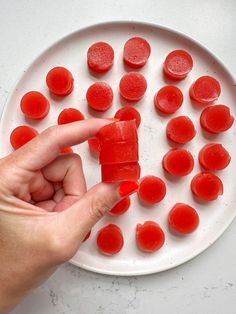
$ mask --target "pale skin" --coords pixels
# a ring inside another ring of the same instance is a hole
[[[85,141],[89,138],[94,136],[101,127],[112,122],[108,120],[96,119],[91,119],[64,125],[51,127],[43,132],[37,137],[0,161],[0,287],[0,314],[8,313],[34,288],[38,286],[52,274],[59,265],[69,260],[77,251],[86,234],[105,213],[121,199],[117,184],[110,184],[100,183],[87,191],[86,184],[83,172],[81,158],[76,154],[71,153],[63,155],[58,154],[61,148],[75,145]]]

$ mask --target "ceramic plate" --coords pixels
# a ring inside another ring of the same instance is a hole
[[[174,267],[191,259],[211,245],[231,223],[236,213],[236,181],[232,175],[236,167],[236,151],[235,138],[236,122],[228,132],[214,136],[203,134],[199,124],[200,108],[191,103],[188,94],[189,85],[201,75],[212,75],[220,81],[222,89],[222,93],[218,102],[226,104],[231,107],[232,112],[236,118],[236,99],[234,81],[229,72],[220,61],[205,48],[193,40],[175,31],[155,25],[132,22],[113,22],[93,26],[83,29],[64,38],[53,45],[38,57],[24,73],[11,94],[5,107],[1,122],[0,134],[1,138],[1,156],[9,154],[12,150],[9,141],[9,135],[16,126],[23,124],[29,124],[41,131],[51,125],[56,123],[58,114],[66,107],[75,107],[82,111],[87,118],[91,117],[85,98],[87,88],[94,82],[101,80],[108,82],[112,86],[114,93],[114,104],[106,113],[98,116],[112,117],[117,110],[126,103],[119,97],[118,87],[121,76],[131,69],[125,67],[122,60],[123,45],[129,37],[138,36],[146,38],[150,43],[152,51],[148,63],[139,71],[147,78],[148,88],[144,98],[134,106],[141,112],[142,121],[139,131],[141,175],[151,174],[159,176],[166,181],[168,190],[167,195],[161,203],[149,208],[142,206],[139,202],[136,195],[132,197],[132,204],[128,212],[118,218],[107,215],[94,227],[90,239],[83,244],[71,262],[85,269],[106,274],[125,275],[138,275],[158,272]],[[194,171],[186,177],[176,180],[172,179],[163,172],[161,165],[162,156],[171,148],[165,137],[166,124],[171,117],[160,115],[156,112],[153,105],[153,97],[159,88],[170,83],[179,87],[184,95],[184,104],[172,117],[179,115],[188,115],[193,121],[197,130],[197,137],[184,147],[191,151],[195,159]],[[232,158],[229,168],[218,173],[224,184],[224,195],[215,201],[206,203],[199,203],[194,200],[189,189],[191,178],[200,170],[197,158],[200,147],[212,141],[223,143],[230,153]],[[167,221],[168,212],[176,202],[185,202],[196,208],[200,217],[200,225],[195,233],[185,236],[176,236],[169,231]],[[166,234],[166,242],[160,251],[152,254],[141,253],[136,247],[135,240],[135,228],[137,223],[141,223],[147,220],[155,220],[161,225]],[[192,55],[194,62],[194,68],[186,79],[177,83],[166,81],[162,74],[162,64],[167,54],[174,49],[185,49]],[[96,41],[105,41],[111,44],[115,52],[115,60],[113,68],[104,75],[94,76],[88,71],[86,57],[88,47]],[[28,90],[39,90],[50,98],[51,106],[50,114],[43,120],[38,122],[26,121],[19,108],[20,99]],[[75,81],[75,87],[73,93],[67,97],[58,99],[51,99],[45,84],[46,73],[53,67],[59,65],[67,67],[73,74]],[[122,229],[125,240],[125,245],[120,253],[112,257],[103,256],[96,249],[96,231],[109,223],[115,223]],[[74,147],[74,151],[82,156],[88,188],[100,181],[100,168],[97,161],[90,156],[87,143]]]

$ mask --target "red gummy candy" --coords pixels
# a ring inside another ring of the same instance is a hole
[[[138,195],[140,199],[141,200],[146,203],[152,205],[161,201],[165,197],[166,193],[166,185],[163,180],[158,177],[149,175],[143,178],[142,179],[139,186]]]
[[[23,96],[20,103],[20,106],[23,113],[27,118],[39,120],[37,119],[43,119],[49,112],[50,107],[49,102],[45,96],[41,93],[36,91],[30,91]]]
[[[114,215],[115,216],[124,214],[129,208],[130,206],[131,201],[129,196],[124,198],[116,204],[109,212],[110,215]]]
[[[10,136],[10,142],[13,148],[16,149],[20,148],[22,146],[38,135],[38,131],[33,128],[28,126],[17,126],[12,132]]]
[[[200,173],[194,176],[191,182],[191,187],[192,193],[200,199],[204,201],[212,201],[218,198],[218,196],[223,194],[223,184],[219,177],[211,173],[203,172]]]
[[[181,106],[183,102],[183,95],[180,89],[174,86],[164,86],[157,92],[154,98],[154,104],[156,109],[165,114],[171,114],[177,111]]]
[[[211,133],[219,133],[224,132],[229,129],[232,125],[234,121],[234,117],[232,116],[230,112],[230,108],[225,105],[212,105],[212,106],[205,108],[202,112],[200,118],[200,123],[202,128]]]
[[[90,69],[95,72],[99,73],[103,73],[108,71],[112,66],[114,61],[114,51],[112,47],[107,43],[103,42],[96,42],[88,49],[87,56],[87,63]]]
[[[175,142],[180,144],[184,144],[190,141],[195,137],[196,133],[195,127],[194,126],[191,120],[186,116],[179,116],[177,117],[172,119],[168,122],[166,130],[166,134],[168,138],[169,139]]]
[[[187,51],[181,50],[175,50],[168,54],[168,55],[165,60],[163,68],[164,73],[168,79],[176,81],[184,79],[192,69],[193,65],[193,61],[191,56]]]
[[[220,95],[221,91],[221,88],[219,82],[214,78],[210,76],[203,76],[199,78],[191,85],[189,92],[190,98],[195,101],[205,105],[210,104],[216,100],[217,100]]]
[[[98,157],[100,153],[101,149],[100,143],[98,139],[96,138],[90,138],[88,141],[89,148],[90,152],[93,156]]]
[[[140,175],[140,167],[138,163],[134,163],[130,163],[116,164],[102,165],[101,167],[102,181],[105,182],[112,182],[131,181],[135,181],[139,179]]]
[[[134,120],[129,120],[131,121],[121,121],[112,123],[105,126],[100,129],[96,135],[98,139],[101,144],[105,142],[117,142],[130,141],[134,141],[132,142],[138,141],[137,129],[136,124]]]
[[[46,82],[49,90],[52,94],[59,96],[66,96],[70,94],[72,92],[73,88],[74,79],[70,71],[67,69],[63,67],[53,67],[48,73],[46,78]]]
[[[148,42],[144,39],[140,37],[134,37],[132,38],[131,38],[126,42],[124,46],[123,59],[125,63],[129,66],[133,68],[139,68],[143,67],[146,63],[149,57],[151,52],[151,48]]]
[[[110,256],[119,253],[122,248],[124,244],[124,241],[121,229],[116,225],[114,224],[109,224],[98,231],[97,236],[97,244],[99,251],[105,255],[106,255]]]
[[[112,146],[109,142],[101,144],[101,150],[99,158],[100,162],[100,164],[104,165],[105,164],[125,163],[138,162],[139,158],[138,151],[138,143],[137,141],[133,142],[124,141],[122,142],[115,142]]]
[[[96,82],[89,87],[86,94],[86,97],[88,105],[91,109],[98,111],[103,112],[107,110],[112,106],[113,96],[113,92],[111,88],[107,83],[103,82]]]
[[[165,235],[163,231],[159,225],[156,222],[152,221],[147,221],[142,224],[137,224],[136,231],[136,241],[137,245],[140,250],[148,253],[152,253],[158,250],[164,245],[165,239]]]
[[[83,120],[85,119],[83,114],[78,110],[74,108],[67,108],[62,111],[61,112],[58,117],[58,124],[60,125],[70,123],[77,121]]]
[[[230,162],[231,158],[228,152],[223,146],[222,144],[212,143],[208,144],[207,144],[200,150],[199,155],[199,162],[201,166],[207,170],[212,170],[212,171],[225,169],[228,165]]]
[[[174,231],[181,234],[188,234],[194,232],[197,228],[199,224],[199,216],[196,210],[192,207],[186,204],[182,203],[177,203],[170,211],[168,216],[168,220],[169,224]]]
[[[172,175],[177,176],[185,176],[189,174],[193,170],[194,164],[194,160],[191,153],[188,150],[175,148],[169,151],[163,158],[162,164],[164,169],[169,173]]]
[[[141,122],[141,117],[139,112],[134,108],[129,106],[125,106],[117,111],[114,117],[120,120],[120,121],[124,121],[135,120],[136,122],[137,128],[138,128]]]
[[[91,234],[91,229],[86,235],[82,242],[84,242],[89,238]]]
[[[147,87],[147,83],[146,80],[142,74],[137,72],[130,72],[126,74],[121,78],[119,87],[120,89],[120,93],[123,98],[129,101],[137,101],[141,99],[144,95],[146,91]]]
[[[73,152],[73,151],[71,147],[66,147],[60,150],[60,154],[74,153]]]

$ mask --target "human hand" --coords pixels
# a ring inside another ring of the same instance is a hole
[[[71,154],[59,155],[60,149],[80,143],[95,135],[102,126],[111,123],[109,120],[91,119],[64,125],[51,127],[47,129],[34,139],[0,161],[0,283],[0,313],[6,313],[13,307],[33,288],[37,286],[50,276],[57,266],[68,260],[75,254],[86,234],[101,217],[123,197],[136,191],[138,187],[134,184],[126,185],[123,189],[117,184],[111,184],[99,183],[87,192],[81,159],[77,154]]]

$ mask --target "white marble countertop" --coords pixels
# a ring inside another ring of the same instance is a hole
[[[41,287],[28,296],[25,300],[13,313],[17,314],[65,314],[69,313],[84,314],[132,314],[155,313],[196,314],[200,313],[215,314],[235,314],[236,300],[236,252],[235,248],[236,238],[236,220],[218,241],[202,254],[184,265],[163,273],[139,277],[116,277],[99,275],[82,270],[69,264],[63,266]],[[168,0],[118,0],[70,0],[66,1],[32,0],[0,0],[0,36],[1,40],[0,59],[0,101],[2,109],[8,94],[16,79],[32,60],[42,51],[61,37],[84,26],[102,21],[117,20],[134,20],[147,21],[170,27],[186,34],[201,42],[220,58],[236,77],[236,38],[235,34],[236,26],[236,0]]]

